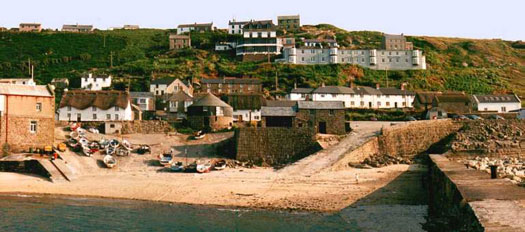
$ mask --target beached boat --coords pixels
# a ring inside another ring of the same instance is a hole
[[[137,150],[137,153],[140,154],[151,153],[151,147],[149,145],[145,145],[143,144],[142,146],[141,144]]]
[[[67,143],[71,148],[72,146],[72,148],[77,146],[78,144],[78,140],[74,139],[75,138],[70,138]]]
[[[118,144],[120,144],[118,140],[114,139],[113,139],[109,141],[109,146],[111,146],[116,147],[120,145]]]
[[[197,165],[194,161],[194,163],[192,163],[184,167],[184,171],[187,172],[196,172],[196,169]]]
[[[70,125],[70,130],[72,131],[76,131],[80,126],[80,124],[76,123],[74,123]]]
[[[171,170],[175,172],[179,172],[184,171],[185,168],[182,162],[175,162],[170,168]]]
[[[132,146],[130,142],[126,140],[123,140],[121,144],[122,147],[130,151],[132,150]]]
[[[76,131],[80,137],[84,137],[86,134],[86,130],[84,129],[79,127],[79,128],[76,129]]]
[[[130,154],[130,150],[127,149],[122,147],[117,147],[119,148],[116,148],[115,154],[118,156],[129,156]]]
[[[174,160],[173,159],[173,154],[171,153],[164,153],[159,155],[159,161],[161,165],[165,166],[170,165],[172,164]]]
[[[202,131],[198,131],[194,133],[194,138],[195,140],[199,140],[204,138],[206,134],[201,130]]]
[[[79,139],[79,143],[84,146],[88,146],[89,144],[89,140],[85,138],[83,138],[83,137]]]
[[[105,150],[106,154],[108,155],[112,155],[116,152],[116,148],[112,146],[107,146]]]
[[[226,160],[222,159],[223,160],[219,160],[214,163],[213,168],[216,170],[222,170],[226,168]]]
[[[197,172],[200,173],[206,173],[210,172],[212,166],[211,163],[205,163],[203,164],[197,164],[196,169]]]
[[[107,146],[109,146],[109,140],[103,139],[99,141],[99,145],[101,149],[106,149]]]
[[[95,150],[90,148],[87,146],[82,146],[82,150],[83,154],[89,157],[90,157],[96,152]]]
[[[74,139],[78,139],[79,135],[78,132],[74,131],[72,133],[71,131],[69,135],[70,137],[70,138]]]
[[[110,155],[106,155],[103,160],[104,164],[109,168],[113,168],[115,165],[116,167],[117,161],[114,157]]]

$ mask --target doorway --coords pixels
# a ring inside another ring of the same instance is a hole
[[[327,133],[326,128],[326,122],[319,122],[318,128],[318,132],[322,134],[326,134]]]
[[[81,113],[77,114],[77,122],[81,122],[81,114],[79,114]]]

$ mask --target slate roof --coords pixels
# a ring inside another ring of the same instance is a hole
[[[194,23],[192,24],[182,24],[178,25],[178,28],[189,27],[212,27],[213,23]]]
[[[283,100],[274,100],[272,101],[266,101],[266,106],[271,107],[292,107],[296,105],[297,103],[297,101]]]
[[[352,89],[347,87],[341,86],[326,86],[324,87],[320,87],[314,90],[313,93],[319,93],[336,94],[353,94],[356,92]]]
[[[298,101],[298,109],[345,109],[343,101]]]
[[[229,25],[244,25],[250,22],[251,21],[229,21]]]
[[[253,78],[234,78],[208,79],[204,78],[199,81],[203,84],[261,84],[261,80]]]
[[[130,102],[129,92],[119,91],[97,91],[75,90],[65,92],[61,100],[60,104],[60,108],[68,106],[78,109],[85,109],[94,106],[100,109],[106,110],[112,107],[117,106],[121,108],[126,108]]]
[[[53,94],[47,86],[41,85],[32,86],[24,85],[17,85],[2,83],[0,83],[0,95],[13,95],[30,96],[51,97],[53,96]]]
[[[384,95],[415,95],[415,92],[410,91],[406,90],[402,90],[397,88],[380,88],[379,91]]]
[[[244,30],[256,31],[260,30],[261,31],[271,30],[275,30],[275,25],[274,25],[272,20],[260,20],[256,21],[251,21],[244,25]]]
[[[215,107],[219,107],[232,108],[232,107],[217,97],[210,93],[208,93],[208,94],[196,100],[190,107],[209,106]]]
[[[478,102],[483,103],[519,103],[521,102],[519,98],[515,95],[474,95],[474,98],[477,99]]]
[[[133,98],[153,98],[154,96],[155,95],[151,92],[130,92],[130,97]]]
[[[65,29],[82,29],[91,30],[93,29],[93,25],[63,25],[62,29],[64,30]]]
[[[151,80],[151,84],[159,84],[168,85],[175,81],[176,78],[162,78],[160,79],[156,79],[152,81]]]
[[[192,101],[193,99],[192,97],[185,92],[183,91],[179,91],[176,93],[172,94],[168,94],[164,95],[166,100],[171,101]]]
[[[378,89],[366,86],[359,86],[361,87],[357,87],[353,88],[356,94],[365,95],[381,95],[382,93]]]
[[[309,94],[313,92],[315,90],[312,88],[295,88],[291,90],[291,93],[304,93]]]
[[[295,112],[294,107],[275,107],[263,106],[261,109],[261,116],[283,116],[294,117],[296,114],[296,110]]]

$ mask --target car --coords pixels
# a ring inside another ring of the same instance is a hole
[[[467,117],[472,120],[483,120],[483,118],[479,117],[481,116],[475,115],[468,115]]]
[[[412,116],[408,116],[407,118],[406,116],[406,121],[417,121],[417,119],[416,118]]]
[[[370,119],[368,120],[373,121],[377,121],[379,120],[375,117],[370,117]]]
[[[490,114],[489,119],[501,120],[505,120],[502,116],[498,115],[491,115]]]

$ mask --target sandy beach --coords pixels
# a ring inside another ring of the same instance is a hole
[[[210,134],[204,141],[189,141],[186,136],[149,135],[145,136],[131,135],[123,137],[135,144],[142,143],[151,144],[153,148],[152,154],[141,155],[133,154],[128,157],[119,157],[118,167],[114,169],[106,169],[101,162],[103,156],[98,154],[90,158],[71,152],[65,152],[62,156],[73,174],[72,181],[51,182],[47,178],[31,175],[15,173],[0,173],[0,193],[43,194],[66,195],[88,197],[102,197],[180,203],[260,208],[324,211],[337,211],[356,204],[359,200],[383,187],[406,171],[424,171],[426,167],[418,165],[394,165],[382,168],[366,169],[347,168],[335,171],[324,169],[314,172],[301,172],[297,170],[309,167],[303,163],[295,164],[299,168],[285,168],[280,170],[259,167],[253,168],[230,168],[205,174],[168,172],[156,164],[156,157],[160,152],[176,146],[177,158],[182,161],[196,159],[214,159],[214,144],[229,137],[232,133]],[[364,136],[359,132],[370,133],[380,128],[379,124],[367,129],[363,126],[350,136]],[[317,157],[309,157],[308,162],[322,163],[323,159],[327,159],[321,154]],[[64,139],[66,132],[57,129],[57,140]],[[187,157],[183,152],[187,147],[188,153]]]

